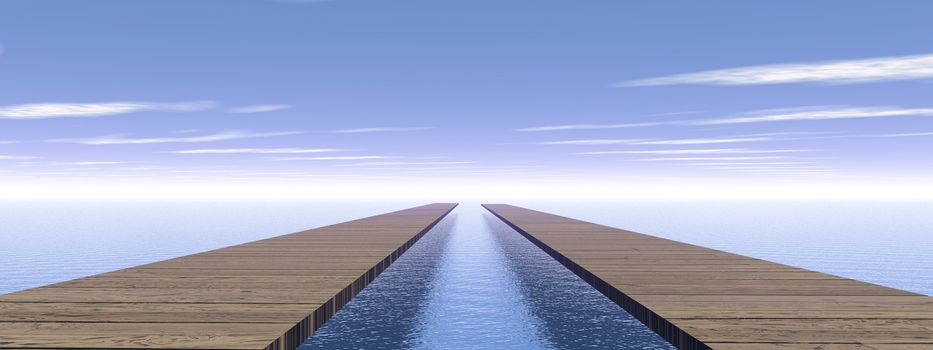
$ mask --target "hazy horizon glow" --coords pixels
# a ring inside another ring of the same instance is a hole
[[[909,4],[788,1],[750,4],[715,0],[716,5],[684,3],[674,12],[666,2],[473,1],[457,3],[415,0],[385,2],[337,1],[181,0],[69,2],[10,0],[0,3],[0,199],[67,198],[410,198],[447,200],[496,198],[877,199],[933,199],[933,40],[929,16],[933,3]]]

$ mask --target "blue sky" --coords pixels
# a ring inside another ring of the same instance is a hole
[[[50,1],[0,2],[0,197],[217,196],[328,197],[467,196],[721,197],[933,197],[933,100],[933,44],[928,1],[709,1],[361,1]]]

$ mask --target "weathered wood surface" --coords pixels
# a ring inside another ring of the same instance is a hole
[[[0,296],[0,348],[56,348],[227,349],[292,349],[297,346],[456,206],[456,204],[431,204],[390,213],[102,274]]]
[[[913,293],[632,232],[508,205],[490,204],[484,206],[663,337],[680,349],[775,350],[808,349],[844,350],[865,349],[933,349],[933,298]]]

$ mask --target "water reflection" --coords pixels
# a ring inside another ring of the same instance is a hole
[[[427,303],[432,282],[442,261],[439,253],[447,247],[452,229],[457,219],[457,213],[451,213],[423,237],[323,326],[299,348],[304,350],[317,349],[402,349],[409,348],[418,340],[419,324],[423,318],[422,311]]]
[[[459,206],[454,215],[446,218],[321,328],[301,349],[641,349],[674,349],[628,314],[506,225],[478,206]]]
[[[431,296],[424,310],[422,327],[419,331],[419,340],[413,349],[540,349],[548,347],[539,334],[540,322],[532,314],[512,272],[508,267],[507,261],[494,235],[483,222],[482,208],[476,206],[458,208],[459,215],[442,258],[443,262],[434,282],[431,286]]]
[[[500,245],[525,301],[532,313],[542,323],[541,334],[545,337],[549,348],[562,349],[675,349],[614,303],[593,288],[493,215],[486,213],[484,217],[488,228]]]

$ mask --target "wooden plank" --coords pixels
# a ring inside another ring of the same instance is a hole
[[[27,303],[4,302],[0,304],[0,322],[99,322],[104,319],[109,322],[128,323],[288,323],[287,320],[299,321],[315,310],[317,304],[310,303],[298,305],[294,304],[239,304],[145,303],[94,303],[90,305],[83,303],[69,303],[31,302]]]
[[[271,335],[287,333],[290,329],[291,324],[262,323],[258,324],[242,323],[81,323],[74,322],[60,323],[18,322],[2,322],[0,326],[0,346],[13,349],[65,349],[72,348],[117,349],[262,349],[267,347]]]
[[[818,319],[792,318],[769,319],[765,318],[747,319],[734,318],[736,319],[690,319],[678,323],[683,325],[684,331],[710,342],[753,342],[757,343],[772,342],[786,342],[791,339],[796,343],[808,343],[861,344],[869,342],[880,343],[930,344],[930,334],[933,324],[933,319]]]
[[[281,289],[306,289],[322,283],[340,282],[351,276],[275,276],[271,275],[259,276],[220,276],[204,277],[203,275],[195,276],[130,277],[100,275],[58,283],[47,286],[51,288],[177,288],[187,289],[189,288],[226,289],[238,287],[243,288],[265,288],[271,286]]]
[[[289,289],[279,289],[272,286],[265,288],[245,289],[183,288],[37,288],[24,292],[14,293],[1,297],[0,302],[34,302],[51,303],[74,302],[88,303],[109,302],[142,303],[279,303],[298,304],[313,303],[317,304],[327,300],[334,295],[330,291],[343,289],[349,283],[332,283],[328,285],[321,285],[309,290]],[[323,293],[317,293],[318,289]]]
[[[191,255],[13,293],[0,296],[0,349],[109,349],[294,349],[457,205],[438,203]]]
[[[853,350],[860,349],[933,349],[933,298],[908,292],[642,234],[508,205],[488,204],[486,208],[574,272],[679,349],[774,350],[817,349]]]
[[[805,343],[709,343],[711,347],[718,350],[811,350],[815,349],[822,350],[876,350],[880,349],[889,350],[930,350],[929,345],[923,344],[876,343],[856,344],[839,344],[827,343],[823,344]]]

